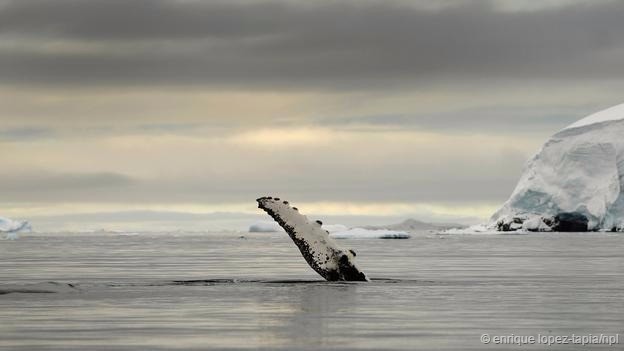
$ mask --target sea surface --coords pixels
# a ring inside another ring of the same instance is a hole
[[[485,350],[511,349],[528,350],[624,350],[624,235],[612,233],[502,235],[441,235],[434,233],[418,233],[408,240],[339,240],[340,245],[356,250],[359,266],[373,281],[366,283],[326,283],[310,269],[285,233],[210,233],[26,233],[17,240],[0,240],[0,350],[194,350],[219,349],[266,350]],[[505,345],[481,342],[482,336],[561,336],[598,334],[619,335],[619,345]]]

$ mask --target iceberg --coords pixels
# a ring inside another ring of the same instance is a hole
[[[31,231],[31,226],[29,222],[25,221],[12,220],[4,217],[0,217],[0,233],[9,233],[26,232]]]
[[[624,231],[624,103],[593,114],[574,123],[553,135],[527,163],[516,187],[509,199],[492,217],[488,227],[501,231]]]
[[[8,219],[9,218],[0,217],[0,233],[5,233],[5,239],[10,240],[15,240],[19,238],[18,233],[23,232],[31,232],[31,226],[29,222],[25,221],[19,221]]]

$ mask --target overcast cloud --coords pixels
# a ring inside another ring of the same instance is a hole
[[[90,85],[97,84],[143,84],[182,85],[195,84],[214,87],[273,89],[387,89],[440,79],[551,78],[570,80],[609,78],[624,71],[624,3],[597,1],[543,9],[539,11],[504,11],[487,1],[466,1],[436,9],[427,9],[398,1],[273,1],[263,2],[214,1],[116,0],[59,0],[53,1],[17,0],[8,2],[0,9],[0,32],[4,44],[0,48],[0,75],[4,82]]]

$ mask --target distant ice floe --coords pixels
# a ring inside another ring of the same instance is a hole
[[[494,228],[484,224],[480,224],[464,228],[452,228],[441,232],[441,234],[502,234]]]
[[[337,239],[403,239],[410,238],[411,235],[404,231],[381,229],[351,228],[342,224],[323,224],[322,228],[329,232],[330,237]],[[259,221],[252,223],[249,227],[249,233],[266,233],[283,232],[283,230],[278,223],[271,221]]]
[[[26,232],[30,232],[32,229],[30,223],[26,221],[21,221],[9,219],[4,217],[0,217],[0,233],[6,233],[5,238],[8,240],[15,240],[19,238],[18,233]]]
[[[407,239],[412,236],[406,232],[389,230],[377,229],[373,230],[361,228],[352,228],[344,231],[330,232],[330,237],[337,239]]]

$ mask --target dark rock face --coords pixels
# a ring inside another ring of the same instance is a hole
[[[577,212],[560,213],[555,216],[545,216],[536,214],[532,215],[522,215],[506,217],[499,220],[496,224],[496,231],[509,232],[523,230],[534,232],[552,231],[555,232],[585,232],[589,231],[588,225],[589,221],[585,215]]]
[[[560,232],[588,232],[588,218],[584,215],[580,213],[576,212],[570,212],[568,213],[560,213],[555,216],[553,225],[552,226],[553,231]]]
[[[515,217],[509,220],[505,220],[503,219],[498,221],[496,225],[497,229],[497,231],[508,232],[512,231],[516,231],[523,227],[522,226],[522,225],[525,219],[519,217]]]

